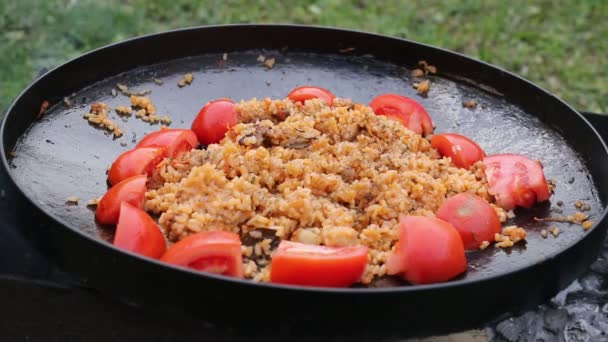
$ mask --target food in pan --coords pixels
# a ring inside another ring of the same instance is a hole
[[[194,119],[190,129],[162,129],[143,138],[135,148],[120,155],[109,169],[108,180],[112,186],[100,201],[96,215],[98,223],[118,225],[114,243],[119,247],[183,267],[205,272],[292,285],[346,287],[357,283],[368,284],[378,277],[396,274],[414,285],[447,281],[467,272],[466,250],[484,249],[496,241],[496,247],[508,247],[525,239],[526,233],[521,227],[501,227],[516,206],[527,208],[549,199],[550,193],[540,162],[515,154],[486,155],[480,146],[467,137],[453,133],[434,134],[432,119],[423,106],[414,100],[397,94],[378,95],[368,106],[337,97],[326,89],[307,86],[295,89],[283,100],[253,100],[236,103],[228,99],[220,99],[207,103]],[[158,224],[151,217],[158,217]]]

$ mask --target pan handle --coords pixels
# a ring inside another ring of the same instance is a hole
[[[605,142],[608,141],[608,114],[604,114],[587,112],[581,112],[582,115],[594,126]]]

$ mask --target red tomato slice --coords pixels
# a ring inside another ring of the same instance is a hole
[[[337,247],[330,247],[305,244],[282,240],[272,258],[270,278],[272,282],[277,283],[308,286],[331,287],[347,287],[360,280],[367,265],[367,247],[363,246]]]
[[[437,149],[442,156],[450,157],[456,166],[467,169],[471,167],[475,162],[482,160],[486,155],[479,145],[467,137],[462,135],[451,133],[436,134],[432,137],[431,142],[432,147]]]
[[[233,233],[221,231],[207,231],[191,235],[171,246],[167,252],[162,256],[161,260],[168,263],[197,270],[203,272],[218,274],[229,276],[242,278],[244,274],[242,259],[241,244],[239,236]]]
[[[524,156],[513,154],[501,154],[485,157],[483,161],[485,168],[485,174],[488,181],[489,189],[489,193],[494,196],[498,205],[507,210],[513,209],[516,205],[525,208],[530,208],[537,202],[542,202],[550,199],[550,192],[540,162],[532,160]]]
[[[165,149],[161,147],[144,147],[140,148],[137,148],[127,151],[122,154],[115,160],[110,169],[108,175],[109,184],[114,185],[126,179],[134,176],[143,174],[150,175],[158,163],[163,160],[165,153]]]
[[[116,224],[119,219],[119,214],[122,202],[126,202],[138,208],[143,209],[144,204],[147,178],[145,174],[128,178],[120,182],[108,190],[99,203],[96,209],[96,220],[102,224]]]
[[[399,234],[400,238],[386,264],[388,274],[401,274],[403,278],[413,284],[427,284],[447,281],[466,271],[467,265],[463,243],[458,231],[449,223],[437,218],[418,216],[405,216],[400,219],[399,226]]]
[[[194,148],[198,148],[199,144],[196,134],[192,130],[186,129],[162,129],[147,135],[135,146],[138,147],[162,147],[166,148],[166,157],[175,158],[184,153],[189,151]]]
[[[440,207],[437,212],[437,218],[444,220],[453,225],[459,232],[466,249],[472,250],[478,249],[483,241],[493,241],[495,234],[501,232],[501,224],[498,215],[492,206],[484,199],[476,195],[468,193],[461,193],[446,200]]]
[[[226,132],[232,127],[238,123],[238,114],[236,110],[236,106],[234,102],[228,99],[220,99],[209,102],[202,108],[195,119],[192,124],[192,131],[194,131],[200,143],[207,145],[217,143],[224,138]]]
[[[164,237],[156,223],[145,211],[134,206],[126,202],[122,202],[120,209],[120,214],[114,240],[114,245],[122,249],[153,258],[160,258],[166,250],[166,243]]]
[[[376,97],[371,101],[370,106],[376,115],[384,115],[398,120],[406,127],[418,134],[425,135],[433,133],[433,123],[430,116],[421,104],[410,98],[395,94],[384,94]]]
[[[298,102],[303,103],[307,100],[318,98],[324,101],[327,105],[332,106],[335,95],[328,90],[320,87],[312,86],[301,86],[294,89],[289,93],[287,97],[294,102]]]

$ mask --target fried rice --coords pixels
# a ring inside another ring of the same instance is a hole
[[[446,198],[458,193],[469,192],[491,201],[481,163],[474,164],[469,170],[455,167],[449,158],[442,158],[426,138],[413,132],[394,119],[374,114],[370,108],[345,99],[336,99],[331,107],[314,98],[302,104],[288,100],[252,100],[238,103],[239,123],[231,129],[220,143],[193,150],[176,159],[165,159],[149,182],[145,206],[148,211],[159,215],[159,223],[169,241],[175,242],[195,233],[208,230],[223,230],[257,237],[261,228],[273,231],[277,238],[318,245],[335,246],[366,245],[369,251],[367,268],[361,280],[365,284],[386,274],[385,262],[397,239],[397,225],[399,216],[404,214],[432,216]],[[245,277],[259,281],[268,281],[274,236],[256,239],[256,244],[242,247]],[[505,211],[494,205],[502,221],[506,219]]]

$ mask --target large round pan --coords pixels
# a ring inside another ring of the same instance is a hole
[[[446,332],[480,325],[502,315],[525,310],[547,300],[584,271],[596,257],[605,233],[604,210],[608,194],[606,146],[586,120],[564,102],[529,82],[506,71],[459,54],[410,41],[366,33],[326,28],[276,25],[237,25],[186,29],[147,36],[104,47],[74,59],[44,75],[23,92],[9,110],[2,125],[2,159],[5,168],[25,199],[17,198],[23,233],[63,269],[80,277],[82,283],[136,305],[180,311],[235,328],[251,327],[250,333],[281,329],[295,333],[367,331],[408,335]],[[160,114],[171,114],[174,127],[188,127],[202,105],[212,99],[229,96],[234,99],[283,98],[290,89],[306,83],[330,88],[335,94],[366,104],[377,94],[395,92],[418,99],[431,113],[438,130],[468,134],[489,153],[514,152],[542,160],[547,177],[558,181],[551,201],[532,210],[519,212],[514,222],[529,229],[528,242],[507,250],[493,248],[468,254],[470,266],[465,276],[448,283],[412,287],[384,280],[371,288],[325,289],[280,286],[226,278],[182,270],[116,249],[107,240],[108,232],[97,227],[85,201],[105,193],[106,168],[120,152],[133,147],[138,138],[157,128],[134,118],[119,122],[126,136],[115,140],[87,123],[82,117],[92,102],[101,101],[113,107],[129,103],[127,96],[111,94],[117,82],[139,91],[148,88]],[[573,214],[577,199],[587,202],[595,226],[587,231],[570,224],[534,222],[533,217]],[[428,78],[433,82],[427,98],[417,96],[408,73],[422,59],[438,67],[439,73]],[[557,237],[542,238],[540,231],[554,224],[563,232]],[[194,73],[194,83],[179,89],[177,82],[186,71]],[[257,60],[259,54],[277,59],[271,70]],[[463,108],[461,102],[474,99],[480,104],[476,109]],[[66,205],[65,200],[72,195],[82,199],[77,206]],[[42,101],[49,101],[50,108],[40,115]],[[164,85],[155,85],[153,78],[163,79]]]

